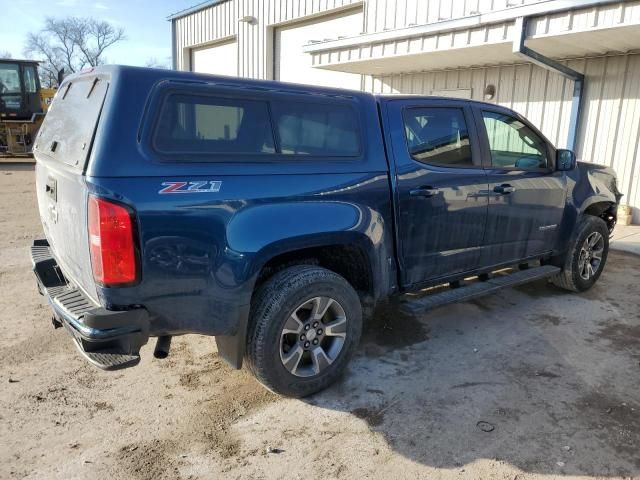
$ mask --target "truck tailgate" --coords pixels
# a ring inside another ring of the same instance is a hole
[[[36,185],[39,211],[44,231],[53,253],[66,276],[95,300],[97,295],[92,273],[87,230],[87,202],[88,190],[84,174],[90,154],[92,142],[108,86],[108,80],[87,74],[73,77],[62,85],[53,102],[35,142],[34,155],[36,159]]]

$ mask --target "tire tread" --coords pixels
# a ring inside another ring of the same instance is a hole
[[[247,368],[256,378],[261,383],[271,391],[293,397],[302,397],[323,389],[330,385],[340,374],[340,369],[330,374],[307,380],[297,378],[284,384],[276,374],[269,358],[267,350],[270,345],[268,328],[285,304],[290,295],[314,284],[330,284],[338,286],[347,295],[357,302],[356,318],[350,318],[349,322],[355,322],[357,327],[354,337],[343,347],[348,350],[339,361],[345,366],[352,354],[359,339],[361,328],[361,306],[356,292],[344,278],[329,270],[317,266],[295,265],[279,272],[259,287],[252,301],[245,356]]]
[[[561,263],[562,271],[557,275],[551,278],[552,283],[562,289],[578,293],[587,290],[596,282],[605,266],[608,253],[608,229],[606,223],[601,218],[588,215],[584,215],[580,220],[577,225],[570,241],[570,247]],[[577,275],[576,265],[577,259],[577,254],[576,249],[579,249],[587,234],[594,231],[600,231],[605,241],[605,249],[603,253],[602,264],[595,276],[595,280],[591,281],[588,285],[581,285]]]

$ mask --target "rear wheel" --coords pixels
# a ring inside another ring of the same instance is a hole
[[[587,215],[580,220],[563,264],[563,271],[551,280],[554,284],[564,289],[576,292],[586,291],[593,286],[598,279],[605,265],[608,254],[609,244],[609,232],[606,224],[601,218]]]
[[[340,376],[358,344],[362,325],[362,313],[358,294],[344,278],[331,271],[313,266],[294,266],[278,273],[259,288],[252,303],[251,321],[247,342],[247,365],[256,378],[268,388],[277,393],[294,397],[303,397],[324,389]]]

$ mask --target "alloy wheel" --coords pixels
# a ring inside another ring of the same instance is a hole
[[[578,270],[580,277],[584,280],[588,280],[592,278],[600,268],[602,261],[602,257],[604,250],[605,244],[603,236],[598,232],[593,232],[587,236],[581,248],[578,261]]]
[[[332,364],[336,360],[343,348],[346,337],[347,318],[344,309],[336,300],[329,297],[315,297],[306,301],[293,310],[285,323],[281,334],[280,345],[280,358],[285,368],[294,375],[300,377],[311,377],[319,374]]]

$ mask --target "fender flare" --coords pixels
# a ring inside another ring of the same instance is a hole
[[[250,279],[247,283],[251,286],[250,292],[253,293],[258,276],[266,264],[271,260],[284,254],[291,253],[311,248],[319,248],[340,245],[353,245],[362,250],[366,256],[373,286],[381,284],[375,280],[376,273],[384,278],[385,272],[381,272],[379,267],[373,259],[376,258],[375,249],[370,240],[363,234],[356,232],[335,232],[328,235],[320,235],[309,238],[305,236],[281,240],[268,245],[261,249],[256,255],[249,267]],[[215,337],[219,355],[234,368],[241,369],[246,348],[246,339],[250,317],[251,306],[250,301],[239,309],[237,319],[237,330],[235,335],[220,335]]]
[[[250,302],[260,270],[271,260],[281,255],[307,249],[340,245],[354,245],[365,253],[374,289],[383,291],[392,275],[387,259],[384,219],[381,214],[369,207],[347,202],[336,202],[319,201],[315,202],[297,202],[257,205],[245,210],[230,221],[227,229],[228,253],[245,257],[243,264],[244,289],[240,303],[244,306],[238,313],[236,335],[216,336],[219,355],[235,368],[241,368],[246,345],[246,336],[250,313]],[[309,224],[309,218],[313,218],[315,222]],[[260,235],[251,234],[260,231]]]

